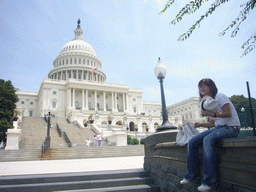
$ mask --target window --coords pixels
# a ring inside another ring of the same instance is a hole
[[[66,64],[68,64],[68,59],[66,59]]]
[[[135,114],[136,112],[136,107],[133,107],[133,110]]]
[[[56,107],[56,101],[53,101],[52,104],[52,108],[55,109]]]
[[[77,60],[76,58],[74,61],[74,64],[76,64]]]
[[[29,111],[29,116],[32,117],[33,115],[33,111]]]
[[[83,64],[85,64],[85,59],[83,59]]]
[[[53,91],[53,94],[56,95],[56,91]]]
[[[134,99],[133,97],[133,101],[136,101],[135,97]]]
[[[79,64],[81,64],[81,59],[79,59]]]
[[[88,97],[91,97],[91,94],[88,94]]]
[[[72,59],[70,59],[70,64],[72,64]]]
[[[25,102],[23,101],[21,101],[21,104],[25,104]]]
[[[30,105],[33,105],[33,102],[30,102]]]
[[[97,95],[97,98],[99,98],[99,95]]]

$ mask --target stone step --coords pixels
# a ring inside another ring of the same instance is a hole
[[[114,157],[136,156],[144,156],[144,146],[124,146],[120,147],[116,146],[105,146],[103,147],[82,147],[62,148],[54,148],[46,149],[46,151],[42,158],[44,160],[51,160],[70,159],[80,159],[93,158]]]
[[[111,171],[70,173],[49,174],[33,175],[7,176],[0,176],[0,191],[2,192],[9,191],[7,192],[17,191],[21,192],[26,191],[160,191],[158,187],[154,185],[153,181],[143,169],[136,169],[132,170],[123,170]]]
[[[40,160],[41,156],[41,148],[30,148],[32,149],[28,149],[12,150],[7,150],[1,149],[0,152],[0,162],[15,161],[27,161],[36,160]]]
[[[144,146],[140,145],[141,146],[111,146],[91,147],[87,147],[84,145],[80,147],[74,147],[70,148],[66,146],[47,149],[43,157],[41,157],[41,148],[20,149],[18,150],[8,150],[0,149],[0,162],[13,161],[21,161],[40,160],[44,160],[77,159],[96,158],[111,157],[115,157],[138,156],[144,156]]]

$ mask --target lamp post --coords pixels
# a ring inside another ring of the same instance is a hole
[[[50,126],[51,128],[50,119],[51,113],[49,110],[48,114],[47,127],[47,136],[45,142],[45,148],[50,148],[50,138],[51,140],[50,135]]]
[[[162,125],[158,128],[157,127],[156,132],[159,132],[171,129],[177,129],[177,127],[171,125],[168,119],[168,115],[167,113],[165,100],[163,84],[163,79],[165,78],[166,74],[166,68],[162,63],[159,57],[158,63],[154,70],[155,74],[157,78],[160,82],[161,95],[162,107],[162,113],[163,121]]]
[[[245,128],[247,127],[247,120],[245,112],[245,108],[243,107],[241,108],[242,116],[242,121],[241,124],[242,122]]]

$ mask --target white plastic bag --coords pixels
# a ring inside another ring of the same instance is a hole
[[[186,145],[191,138],[200,133],[199,132],[195,127],[194,129],[194,127],[191,123],[187,123],[183,126],[179,126],[178,128],[178,132],[176,138],[176,143],[181,146],[182,146]]]

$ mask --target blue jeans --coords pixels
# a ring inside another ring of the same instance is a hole
[[[203,145],[203,177],[202,184],[210,186],[214,185],[216,181],[216,168],[217,164],[216,160],[215,149],[214,149],[216,142],[217,142],[224,138],[233,138],[237,137],[239,133],[239,129],[235,127],[231,126],[221,125],[209,130],[202,132],[189,140],[188,146],[187,163],[187,168],[188,172],[186,173],[185,178],[186,179],[190,181],[196,180],[200,175],[199,165],[198,150],[199,146]]]

